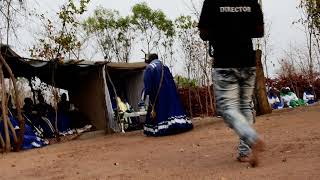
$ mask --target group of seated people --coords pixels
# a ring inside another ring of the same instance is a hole
[[[24,150],[42,147],[48,145],[49,143],[48,141],[38,136],[35,132],[32,127],[27,124],[25,124],[24,140],[21,148]],[[10,112],[8,115],[10,123],[13,127],[16,135],[17,135],[17,137],[20,132],[20,128],[18,119],[12,114]],[[4,122],[5,121],[1,121],[0,124],[0,132],[2,137],[5,137]],[[10,142],[14,142],[14,140],[13,131],[12,133],[10,128],[9,132]],[[2,115],[2,110],[0,110],[0,115]],[[13,146],[14,149],[14,143],[11,143]]]
[[[282,88],[279,92],[275,87],[270,87],[267,94],[269,103],[272,108],[273,109],[292,108],[294,108],[300,106],[310,105],[315,103],[316,101],[312,86],[306,87],[303,95],[303,99],[298,98],[296,94],[288,87],[286,87]]]
[[[35,148],[37,148],[45,146],[49,144],[49,142],[40,136],[30,123],[26,122],[25,125],[24,138],[21,149],[25,150]],[[8,104],[8,109],[7,113],[9,120],[8,124],[13,127],[14,130],[13,133],[10,127],[8,132],[9,132],[10,141],[14,148],[14,131],[17,137],[21,130],[20,128],[19,121],[17,115],[17,111],[15,107],[11,102],[11,96],[7,96],[9,97]],[[5,129],[4,122],[2,119],[0,122],[0,133],[2,137],[5,137]],[[3,118],[2,113],[2,108],[0,108],[0,112],[1,118]]]
[[[55,124],[56,118],[56,114],[54,108],[44,101],[44,97],[40,94],[38,94],[38,103],[34,104],[31,98],[25,98],[24,103],[23,109],[25,117],[30,124],[37,129],[43,133],[39,133],[40,136],[46,138],[52,138],[58,135],[65,135],[72,134],[76,132],[82,132],[91,128],[92,126],[82,113],[80,113],[67,99],[67,94],[63,93],[58,104],[57,119],[57,127],[58,132],[56,132]]]
[[[33,100],[30,98],[25,98],[22,113],[25,123],[24,141],[22,145],[22,149],[29,149],[42,147],[49,144],[48,139],[63,135],[68,135],[76,133],[80,133],[92,129],[92,126],[85,116],[78,111],[67,99],[67,95],[63,93],[58,104],[57,125],[58,131],[56,131],[55,124],[56,115],[54,108],[47,103],[46,103],[44,98],[42,94],[38,93],[38,103],[34,104]],[[20,131],[19,122],[17,116],[17,111],[15,107],[11,105],[9,100],[8,110],[9,114],[8,114],[10,122],[14,128],[17,135]],[[5,136],[4,125],[3,121],[0,121],[0,132],[3,138]],[[12,132],[9,133],[11,142],[14,142],[14,137]],[[0,110],[0,115],[2,114],[2,110]]]

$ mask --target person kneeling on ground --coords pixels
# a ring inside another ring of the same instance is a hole
[[[299,99],[295,93],[291,91],[289,87],[286,87],[281,89],[281,95],[280,93],[281,99],[281,100],[284,104],[284,107],[294,108],[296,107],[305,105],[304,101],[301,99]]]
[[[275,90],[272,86],[268,92],[268,101],[270,105],[272,108],[273,109],[282,109],[283,107],[283,102],[282,104],[279,98],[277,95],[277,93],[276,88]]]
[[[303,99],[306,104],[311,105],[309,104],[314,104],[316,102],[315,99],[315,94],[314,96],[312,85],[308,86],[310,87],[307,87],[303,95]]]

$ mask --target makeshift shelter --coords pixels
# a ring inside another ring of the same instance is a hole
[[[34,77],[38,77],[41,81],[58,88],[68,90],[70,102],[74,104],[91,122],[98,130],[106,130],[107,133],[118,130],[115,123],[111,124],[114,117],[109,90],[114,88],[107,86],[113,84],[116,89],[120,89],[127,94],[126,96],[134,108],[137,108],[138,102],[140,98],[140,94],[143,89],[143,73],[146,66],[145,62],[137,63],[110,63],[103,61],[93,62],[95,61],[66,61],[62,62],[53,60],[49,61],[44,61],[26,58],[22,58],[7,46],[1,46],[1,52],[4,57],[11,68],[16,77],[24,77],[28,79]],[[8,73],[4,72],[6,77],[8,77]]]

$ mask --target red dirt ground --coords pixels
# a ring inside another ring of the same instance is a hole
[[[122,179],[213,179],[221,180],[238,179],[252,180],[265,179],[284,179],[297,180],[312,179],[316,180],[320,179],[320,105],[316,106],[300,108],[293,110],[286,110],[257,118],[258,121],[256,125],[258,131],[267,144],[267,151],[263,153],[261,166],[251,169],[248,164],[239,163],[235,161],[236,155],[236,147],[238,140],[232,131],[226,127],[222,121],[213,118],[201,120],[195,120],[195,129],[190,132],[178,135],[159,138],[152,138],[143,136],[141,131],[131,133],[106,136],[85,140],[77,140],[61,144],[52,145],[45,148],[23,152],[0,155],[0,180],[27,180],[31,179],[50,180],[73,179],[87,180]]]

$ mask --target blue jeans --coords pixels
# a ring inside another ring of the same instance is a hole
[[[248,155],[251,151],[250,147],[257,141],[258,137],[256,132],[252,126],[253,122],[252,101],[252,97],[255,85],[256,75],[256,67],[249,67],[247,68],[215,68],[213,72],[214,88],[218,110],[222,115],[226,123],[237,133],[240,138],[239,151],[239,155],[242,156]]]

